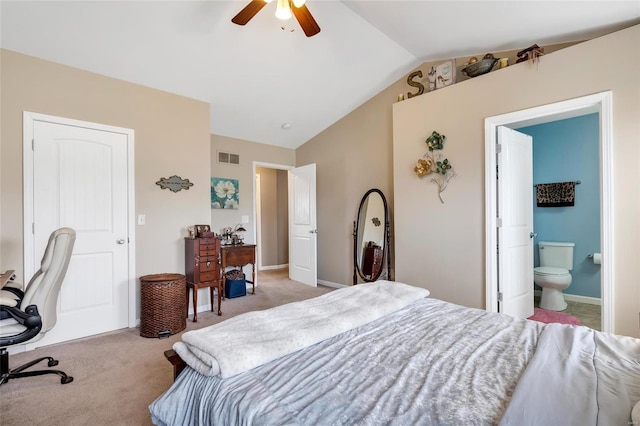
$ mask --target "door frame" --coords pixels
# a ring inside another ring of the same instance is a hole
[[[487,311],[498,312],[498,271],[497,252],[498,248],[497,235],[497,165],[496,150],[498,126],[521,127],[569,118],[599,112],[600,142],[599,146],[600,164],[600,226],[602,259],[601,268],[601,315],[602,331],[611,333],[615,329],[613,306],[614,287],[613,276],[614,254],[613,235],[614,231],[613,216],[612,139],[612,91],[606,91],[590,95],[486,118],[485,123],[485,273],[486,290],[485,301]]]
[[[127,231],[129,240],[128,249],[128,327],[132,328],[137,325],[136,316],[137,299],[135,271],[136,250],[135,239],[135,207],[134,168],[134,130],[130,129],[32,112],[23,111],[23,244],[23,267],[26,285],[27,278],[32,276],[36,272],[32,266],[37,261],[34,257],[34,236],[33,232],[34,212],[33,200],[34,196],[34,153],[32,147],[34,135],[34,121],[40,121],[62,125],[81,127],[94,130],[125,134],[127,138],[127,173],[128,177],[127,196],[128,209],[127,214]]]

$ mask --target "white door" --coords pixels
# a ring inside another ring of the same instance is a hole
[[[497,128],[499,148],[497,156],[498,174],[498,286],[502,299],[499,303],[499,311],[512,316],[526,318],[534,314],[533,283],[533,202],[532,137],[508,128],[501,126]]]
[[[101,130],[73,125],[33,120],[33,186],[32,265],[25,265],[25,275],[29,277],[37,270],[50,234],[55,229],[65,226],[76,230],[76,240],[73,253],[58,301],[58,317],[56,325],[43,339],[36,343],[36,347],[83,337],[127,327],[129,322],[129,244],[128,221],[128,146],[130,134]]]
[[[312,164],[289,170],[288,174],[289,214],[289,275],[290,279],[312,286],[317,286],[317,243],[316,188],[316,164]]]

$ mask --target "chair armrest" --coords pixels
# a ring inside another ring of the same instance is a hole
[[[0,347],[22,343],[31,339],[41,332],[42,324],[42,320],[35,305],[30,305],[23,311],[14,307],[4,306],[1,308],[5,311],[19,323],[25,327],[24,331],[18,334],[10,336],[4,336],[0,337]]]

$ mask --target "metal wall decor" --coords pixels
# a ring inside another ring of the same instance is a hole
[[[417,160],[414,171],[419,178],[429,175],[431,176],[430,181],[434,183],[438,186],[438,196],[441,202],[444,203],[441,193],[445,190],[450,179],[455,176],[455,172],[452,167],[447,158],[443,158],[441,151],[444,147],[444,143],[446,140],[446,136],[434,130],[431,135],[425,140],[428,150],[426,154],[421,158]]]
[[[176,175],[174,175],[168,178],[162,178],[155,183],[163,189],[168,189],[173,192],[177,192],[183,189],[188,190],[194,184],[189,181],[189,179],[183,179]]]

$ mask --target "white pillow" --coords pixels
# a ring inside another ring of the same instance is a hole
[[[640,423],[640,401],[638,401],[634,406],[631,413],[631,417],[632,423],[636,425]]]

